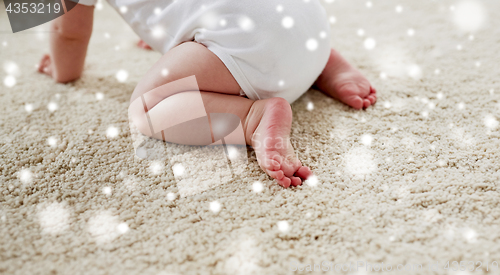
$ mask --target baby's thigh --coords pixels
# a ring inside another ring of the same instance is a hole
[[[144,94],[154,90],[158,97],[165,98],[179,91],[174,91],[156,88],[183,78],[195,75],[199,91],[205,91],[239,95],[240,91],[239,85],[221,60],[213,53],[204,46],[195,42],[185,42],[173,48],[160,58],[145,75],[134,90],[131,100],[131,103],[137,98]]]

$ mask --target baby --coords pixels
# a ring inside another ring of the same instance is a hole
[[[193,129],[192,133],[181,131],[164,134],[165,125],[173,125],[184,114],[230,114],[238,118],[243,130],[245,143],[253,147],[260,167],[283,187],[298,186],[312,174],[309,168],[302,165],[296,156],[289,140],[292,118],[291,103],[297,99],[313,85],[326,94],[356,109],[366,108],[376,102],[376,92],[367,79],[334,50],[330,48],[329,25],[326,13],[317,0],[108,0],[146,44],[163,55],[138,84],[132,95],[128,114],[141,133],[170,142],[192,145],[207,145],[214,142],[214,131],[208,141],[201,139],[194,126],[186,128]],[[78,5],[65,15],[52,21],[51,54],[43,57],[39,70],[62,84],[78,79],[82,74],[88,44],[92,31],[94,5],[98,0],[80,0]],[[185,80],[193,75],[198,87],[191,87]],[[152,126],[152,120],[157,122],[156,128]],[[202,102],[203,111],[196,102]]]

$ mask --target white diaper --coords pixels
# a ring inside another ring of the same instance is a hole
[[[326,65],[330,52],[329,26],[326,13],[318,0],[146,0],[108,0],[112,6],[121,11],[123,17],[140,37],[154,49],[164,53],[182,42],[195,41],[204,45],[221,59],[238,83],[246,96],[253,100],[277,97],[282,97],[291,103],[309,89]],[[98,0],[79,0],[82,5],[93,5]]]

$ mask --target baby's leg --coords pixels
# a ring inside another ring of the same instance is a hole
[[[371,85],[369,81],[355,68],[351,65],[336,51],[332,49],[327,65],[315,83],[315,86],[328,95],[339,100],[344,103],[356,109],[366,108],[375,103],[376,101],[376,90]]]
[[[214,136],[212,131],[211,137],[204,137],[197,133],[200,127],[187,127],[182,131],[163,135],[153,125],[174,125],[181,121],[184,114],[199,116],[203,113],[226,113],[233,114],[239,117],[243,126],[246,144],[254,147],[259,164],[263,170],[285,187],[292,185],[298,185],[312,174],[308,168],[303,166],[295,155],[289,139],[292,117],[290,105],[283,99],[277,98],[255,101],[239,96],[240,87],[228,70],[218,57],[202,45],[194,42],[186,42],[167,52],[148,72],[144,78],[138,85],[132,96],[129,112],[132,121],[143,134],[171,142],[195,145],[207,145],[213,142]],[[200,92],[195,92],[188,82],[185,82],[186,78],[195,75]],[[183,131],[191,128],[193,132]]]

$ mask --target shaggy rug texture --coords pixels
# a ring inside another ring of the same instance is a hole
[[[323,2],[332,23],[332,45],[364,73],[378,90],[378,103],[366,110],[356,111],[312,89],[292,105],[294,116],[292,139],[300,159],[314,171],[316,178],[297,188],[283,189],[262,173],[250,149],[247,163],[230,166],[223,152],[205,154],[204,149],[169,148],[161,157],[141,159],[135,155],[133,134],[129,128],[127,111],[130,95],[139,79],[161,55],[135,47],[138,39],[107,4],[96,10],[94,30],[83,77],[74,83],[61,85],[36,72],[34,66],[48,50],[48,25],[12,35],[5,11],[0,12],[0,61],[2,66],[0,96],[0,274],[292,274],[316,268],[316,272],[367,274],[383,267],[387,274],[442,274],[448,271],[467,274],[498,274],[500,259],[500,143],[498,130],[500,114],[500,1],[331,0]]]

